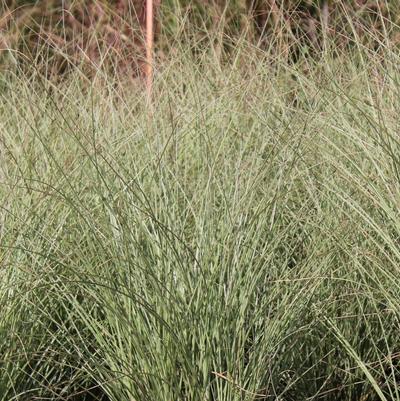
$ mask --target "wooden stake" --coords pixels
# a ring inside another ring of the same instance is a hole
[[[146,0],[146,58],[145,75],[146,83],[147,99],[150,104],[151,102],[152,95],[153,77],[153,52],[154,30],[153,24],[154,20],[153,0]]]

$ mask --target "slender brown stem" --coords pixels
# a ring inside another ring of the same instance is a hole
[[[146,59],[145,74],[146,82],[147,98],[150,104],[152,95],[153,75],[153,50],[154,32],[153,23],[154,19],[153,0],[146,0]]]

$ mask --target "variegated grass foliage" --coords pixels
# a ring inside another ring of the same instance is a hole
[[[317,400],[399,400],[400,227],[399,52],[388,42],[373,50],[360,44],[340,50],[328,43],[315,60],[305,57],[293,63],[271,50],[261,51],[243,41],[229,51],[229,63],[217,58],[212,43],[193,54],[186,44],[175,48],[175,55],[157,66],[154,87],[154,111],[149,117],[142,88],[122,85],[100,68],[89,84],[77,70],[58,85],[44,79],[39,69],[28,76],[18,70],[3,74],[0,111],[1,146],[0,153],[0,401],[45,399],[60,400],[162,401]]]

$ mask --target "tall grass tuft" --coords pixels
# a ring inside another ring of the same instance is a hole
[[[153,90],[154,114],[149,121],[145,96],[139,87],[121,85],[120,79],[99,65],[90,81],[77,65],[66,79],[55,84],[34,62],[31,73],[13,67],[2,76],[0,112],[1,145],[0,154],[0,400],[94,400],[113,401],[176,400],[199,401],[286,400],[399,400],[399,324],[400,297],[399,266],[400,194],[398,122],[400,103],[399,52],[390,40],[368,33],[378,49],[357,40],[357,31],[353,30],[351,43],[341,48],[329,40],[316,58],[303,56],[295,63],[272,44],[262,51],[244,39],[217,54],[212,33],[200,42],[176,43],[174,55],[157,64]]]

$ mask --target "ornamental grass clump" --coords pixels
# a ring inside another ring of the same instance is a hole
[[[329,41],[317,58],[302,57],[295,63],[270,47],[262,51],[243,39],[216,57],[214,35],[207,36],[208,43],[189,42],[176,46],[174,56],[156,63],[152,102],[154,111],[149,118],[145,94],[140,85],[127,85],[99,65],[91,80],[76,66],[66,78],[55,83],[33,62],[31,70],[12,68],[1,77],[0,141],[0,401],[44,399],[123,401],[166,400],[208,401],[277,400],[399,400],[399,321],[400,300],[399,201],[400,197],[398,124],[399,50],[387,39],[378,50],[355,40],[356,46],[340,47]]]

